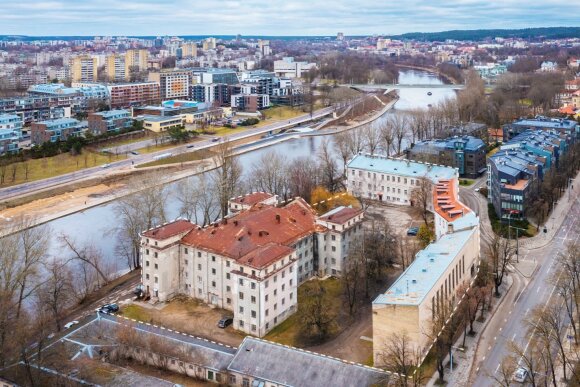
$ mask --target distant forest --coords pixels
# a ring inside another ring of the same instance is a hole
[[[391,38],[396,39],[432,41],[443,41],[448,39],[452,40],[469,41],[480,41],[497,37],[506,38],[519,38],[530,39],[543,38],[548,39],[571,38],[576,38],[580,37],[580,27],[546,27],[544,28],[508,29],[492,29],[470,30],[456,30],[428,33],[424,33],[416,32],[390,36]]]

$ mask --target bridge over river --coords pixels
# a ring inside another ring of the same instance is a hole
[[[461,84],[344,84],[340,86],[343,86],[361,90],[367,90],[384,89],[387,93],[394,90],[409,89],[441,89],[460,90],[465,88],[465,85]]]

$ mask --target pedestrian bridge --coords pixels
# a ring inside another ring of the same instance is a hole
[[[352,88],[365,90],[382,89],[386,90],[387,93],[393,90],[410,89],[439,89],[460,90],[465,88],[465,85],[461,84],[344,84],[343,86]]]

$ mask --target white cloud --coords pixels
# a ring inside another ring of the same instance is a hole
[[[384,34],[393,34],[417,31],[438,31],[450,29],[511,28],[545,26],[579,26],[579,20],[573,12],[561,12],[570,7],[569,1],[560,0],[488,0],[433,0],[429,2],[414,0],[403,1],[349,0],[296,0],[292,1],[252,0],[171,0],[166,2],[158,0],[63,0],[55,1],[29,0],[22,3],[12,2],[2,5],[0,20],[1,34],[47,35],[156,35],[160,34],[183,35],[224,34],[269,35],[333,35],[339,30],[349,35]]]

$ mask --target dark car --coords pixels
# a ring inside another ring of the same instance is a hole
[[[219,140],[219,138],[214,138],[210,141],[214,142],[218,142]]]
[[[107,313],[107,314],[119,312],[119,306],[116,304],[107,304],[100,308],[100,312]]]
[[[232,324],[233,322],[233,318],[231,317],[225,317],[218,321],[218,327],[223,329]]]
[[[418,234],[419,230],[419,228],[417,227],[412,227],[407,230],[407,235],[410,236],[416,236]]]

